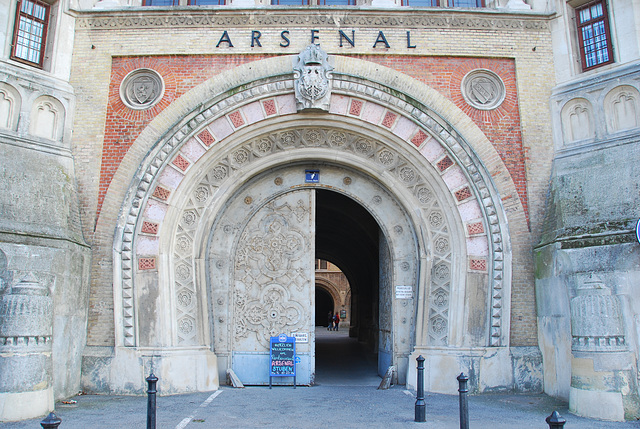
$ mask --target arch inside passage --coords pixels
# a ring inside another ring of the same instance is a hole
[[[352,223],[350,228],[313,219],[319,243],[310,257],[335,258],[353,281],[353,301],[364,302],[357,296],[377,281],[379,290],[357,317],[364,321],[366,312],[390,315],[369,336],[388,335],[377,340],[379,349],[388,351],[388,363],[398,365],[401,382],[407,377],[411,355],[428,348],[486,347],[508,345],[510,246],[500,195],[470,142],[480,145],[491,168],[506,171],[490,144],[457,108],[430,89],[407,78],[400,85],[407,94],[423,94],[409,103],[398,93],[398,74],[378,66],[355,83],[347,72],[360,60],[336,58],[333,93],[329,113],[296,112],[289,61],[274,58],[263,61],[272,74],[262,77],[260,67],[251,68],[254,80],[244,81],[240,92],[223,79],[207,82],[183,97],[181,107],[167,108],[140,137],[129,158],[151,141],[155,143],[142,160],[128,192],[121,196],[122,212],[114,246],[114,274],[118,348],[133,351],[151,347],[175,350],[216,366],[221,377],[232,367],[237,277],[232,271],[251,217],[280,197],[299,191],[327,192],[319,198],[309,197],[308,204],[320,204],[328,214],[337,209]],[[371,228],[364,228],[362,243],[352,243],[360,217],[357,210],[365,210],[379,226],[378,238]],[[322,181],[313,183],[306,181],[306,170],[319,170]],[[224,216],[235,203],[237,215],[224,222]],[[339,229],[349,239],[336,246]],[[162,318],[147,311],[151,308],[163,308]],[[117,195],[108,193],[105,199],[105,210]],[[466,138],[454,128],[456,123],[466,130]],[[512,182],[505,181],[508,191],[515,189]],[[297,200],[288,203],[294,214]],[[185,115],[184,105],[194,109]],[[178,124],[166,130],[166,123]]]
[[[316,283],[315,292],[315,327],[330,327],[328,315],[329,313],[333,314],[333,310],[337,307],[337,303],[331,293],[326,288],[321,286]]]

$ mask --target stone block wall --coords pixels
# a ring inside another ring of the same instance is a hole
[[[4,105],[0,120],[0,251],[4,262],[0,264],[0,296],[4,302],[0,319],[0,357],[4,382],[0,390],[0,419],[22,419],[44,414],[53,409],[53,401],[76,394],[80,388],[80,362],[85,343],[89,286],[90,251],[82,236],[73,159],[70,149],[72,115],[75,99],[69,85],[48,75],[0,63],[0,92]],[[42,297],[51,300],[47,318],[28,318],[34,326],[16,322],[27,316],[29,311],[40,314]],[[13,306],[17,299],[21,306]]]
[[[538,319],[540,342],[545,364],[545,392],[569,399],[572,410],[579,414],[612,420],[636,419],[640,411],[638,384],[638,315],[639,305],[637,286],[640,273],[640,246],[637,241],[635,231],[640,205],[635,197],[640,186],[636,169],[640,158],[640,100],[638,82],[638,62],[634,62],[603,71],[555,88],[552,98],[556,152],[552,173],[547,211],[541,243],[536,248],[536,276]],[[584,316],[595,304],[597,308],[591,318]]]

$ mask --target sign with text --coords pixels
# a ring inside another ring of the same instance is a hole
[[[413,298],[413,290],[412,286],[398,285],[396,285],[395,290],[395,295],[396,299],[409,299]]]
[[[296,357],[295,348],[296,338],[287,336],[283,334],[279,336],[270,338],[270,376],[296,376],[295,361]]]
[[[308,333],[306,332],[293,332],[291,335],[294,337],[297,343],[308,343]]]

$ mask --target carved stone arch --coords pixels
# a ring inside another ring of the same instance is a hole
[[[332,298],[335,306],[334,308],[338,308],[339,306],[343,305],[342,300],[339,293],[338,288],[334,283],[327,279],[321,278],[316,277],[315,282],[315,286],[320,288],[327,292]]]
[[[610,133],[636,128],[640,126],[640,93],[635,87],[628,85],[622,85],[614,88],[608,92],[604,99],[604,108],[607,130]]]
[[[567,143],[571,143],[595,138],[595,130],[593,112],[593,108],[591,104],[587,99],[581,98],[577,98],[569,101],[564,105],[561,112],[564,141]]]
[[[289,57],[265,59],[262,67],[244,66],[202,84],[163,111],[141,134],[125,157],[112,182],[131,182],[131,186],[126,193],[116,188],[108,190],[95,237],[108,236],[109,225],[104,219],[114,219],[113,207],[121,207],[113,249],[116,322],[117,346],[138,346],[137,283],[157,283],[159,274],[166,281],[173,278],[180,268],[169,263],[171,255],[159,253],[161,237],[174,237],[172,243],[189,243],[189,233],[180,222],[189,222],[192,215],[207,217],[211,209],[189,206],[199,198],[210,198],[218,180],[230,172],[239,172],[223,191],[228,192],[233,183],[249,179],[238,165],[256,155],[261,149],[278,147],[282,154],[280,161],[328,157],[325,162],[352,158],[347,165],[358,166],[363,160],[389,182],[389,188],[408,207],[426,207],[410,213],[420,244],[420,270],[415,299],[419,302],[416,327],[416,347],[430,346],[428,334],[439,322],[436,306],[445,302],[451,309],[464,307],[465,291],[446,296],[446,289],[454,284],[448,276],[459,275],[463,286],[471,275],[486,279],[486,334],[483,346],[508,346],[509,330],[511,267],[511,247],[501,195],[518,196],[507,170],[489,141],[465,114],[435,91],[390,69],[353,59],[335,57],[331,113],[321,116],[295,113]],[[441,234],[454,234],[455,240],[462,242],[463,255],[443,265],[429,259],[433,254],[451,254],[451,241]],[[508,220],[518,225],[527,225],[522,207],[515,207]],[[460,332],[456,338],[445,338],[450,346],[474,345]],[[287,132],[293,133],[301,157],[286,154],[287,145],[294,141]],[[350,131],[349,144],[342,148],[342,137],[329,138],[336,129],[340,132]],[[170,315],[174,313],[170,304],[179,298],[159,300]],[[192,346],[210,347],[204,332]],[[174,320],[163,320],[165,332],[175,332]],[[189,272],[194,283],[207,283],[203,269],[201,277]],[[354,67],[362,69],[362,77],[356,78],[347,73]],[[203,315],[208,314],[206,302],[197,302],[196,306]],[[488,171],[500,172],[501,180],[494,184]],[[203,264],[203,260],[194,253],[194,267]],[[333,119],[334,125],[323,128],[320,123]],[[206,331],[207,322],[196,321],[197,325]],[[445,225],[444,219],[449,227],[439,232],[433,229]],[[131,167],[140,166],[132,178]],[[297,126],[282,127],[288,121]],[[363,138],[373,145],[359,143]],[[465,316],[459,311],[460,324]],[[200,186],[204,177],[208,186]],[[394,228],[391,233],[402,233]]]
[[[56,98],[49,96],[40,96],[34,102],[31,109],[29,132],[31,135],[44,138],[50,140],[61,141],[64,133],[65,109],[62,103]]]
[[[22,101],[20,94],[16,88],[4,82],[0,82],[0,128],[9,129],[13,131],[17,131],[18,123],[21,109]]]

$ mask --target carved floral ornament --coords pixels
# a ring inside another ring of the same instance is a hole
[[[346,75],[333,75],[333,93],[369,100],[382,104],[408,118],[435,137],[449,155],[466,174],[487,224],[487,236],[492,263],[488,265],[491,293],[491,311],[490,346],[501,346],[506,337],[502,329],[504,267],[503,242],[508,239],[499,221],[500,211],[497,193],[482,163],[466,141],[453,129],[445,129],[440,125],[442,118],[427,108],[419,108],[395,96],[383,85]],[[203,103],[198,111],[177,130],[167,133],[144,162],[138,181],[133,183],[125,206],[120,249],[123,309],[123,339],[126,346],[136,345],[132,261],[134,260],[135,238],[147,200],[153,191],[156,179],[184,144],[203,132],[208,125],[250,101],[257,101],[266,94],[271,97],[293,93],[290,74],[256,81],[222,102],[209,105]],[[412,189],[417,200],[426,205],[434,201],[434,190],[418,185],[421,178],[415,169],[411,171],[404,168],[403,160],[393,153],[389,156],[383,147],[373,140],[352,137],[343,132],[338,138],[335,131],[309,127],[304,129],[279,131],[273,136],[265,135],[230,149],[225,161],[211,166],[207,181],[195,185],[191,201],[195,207],[184,207],[186,211],[207,204],[225,180],[235,180],[236,160],[231,160],[231,155],[241,149],[245,150],[249,158],[243,157],[243,169],[251,163],[285,151],[293,151],[300,147],[326,147],[336,150],[346,150],[366,158],[367,162],[376,161],[397,176],[398,182]],[[435,289],[440,295],[434,301],[433,309],[447,308],[441,304],[448,301],[445,293],[449,287],[445,278]],[[438,242],[437,250],[448,256],[449,246],[442,235],[437,234],[432,238]],[[192,222],[191,212],[182,217]],[[433,312],[441,317],[445,312]],[[434,325],[433,332],[440,334]],[[432,221],[440,218],[434,214]]]
[[[382,29],[386,28],[401,29],[423,28],[432,29],[460,28],[466,30],[515,30],[534,31],[547,30],[549,26],[548,19],[534,16],[521,16],[516,18],[511,15],[502,16],[495,14],[486,17],[475,14],[448,13],[438,10],[436,14],[428,10],[421,13],[390,10],[385,11],[388,15],[382,19],[376,14],[372,14],[367,11],[350,10],[348,14],[341,15],[340,24],[342,28],[348,27]],[[133,17],[128,12],[78,17],[78,28],[83,29],[117,31],[122,29],[165,28],[208,28],[227,29],[231,27],[247,28],[248,21],[245,13],[217,9],[209,11],[201,10],[197,15],[189,11],[182,12],[175,10],[165,13],[157,11],[152,15]],[[325,14],[292,13],[285,10],[270,10],[270,14],[255,14],[251,16],[251,27],[274,28],[289,31],[293,28],[325,26],[332,19]],[[319,33],[320,37],[325,33]]]
[[[160,101],[164,93],[164,82],[162,78],[156,71],[150,69],[142,68],[130,72],[123,80],[120,86],[120,95],[121,99],[126,106],[135,110],[143,110],[152,107]]]

